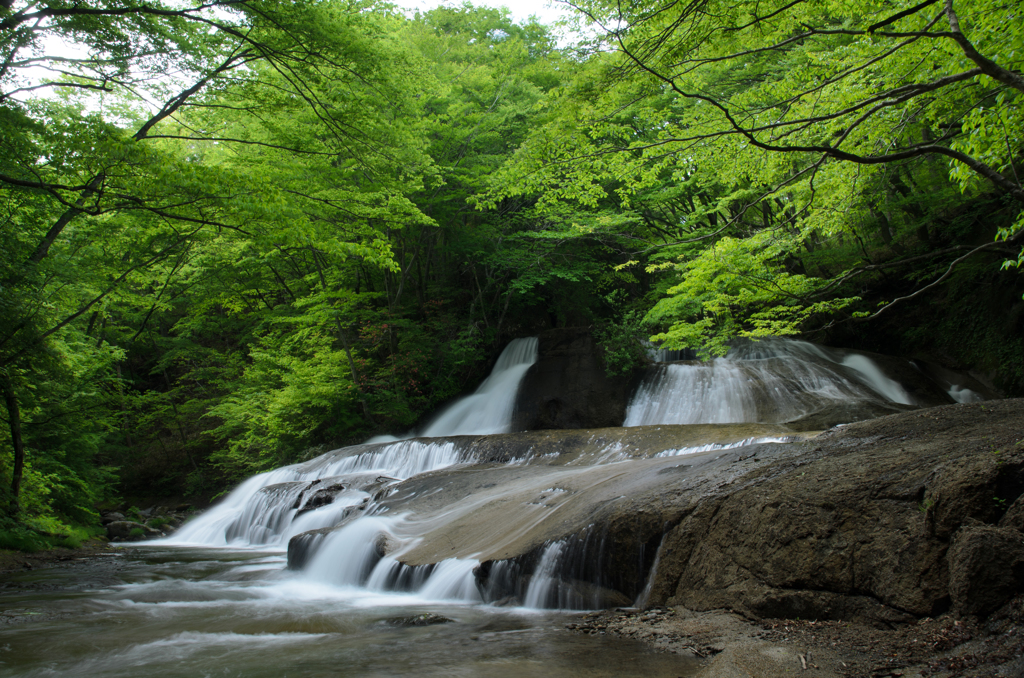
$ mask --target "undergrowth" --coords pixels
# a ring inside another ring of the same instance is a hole
[[[62,525],[60,531],[53,532],[42,529],[37,525],[33,525],[31,520],[20,524],[6,520],[0,526],[0,549],[18,551],[30,553],[57,548],[66,548],[73,549],[81,547],[82,543],[103,533],[103,528],[97,526],[87,527]]]

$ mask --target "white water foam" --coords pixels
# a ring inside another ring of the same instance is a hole
[[[977,402],[981,402],[985,400],[984,396],[968,388],[953,384],[947,392],[952,399],[958,403],[964,404]]]
[[[457,400],[444,409],[420,431],[411,431],[398,437],[388,435],[371,438],[368,443],[388,442],[415,437],[443,437],[461,435],[486,435],[510,432],[514,404],[519,385],[527,370],[536,362],[538,350],[538,338],[532,337],[512,340],[499,357],[490,375],[481,383],[473,394]]]
[[[385,481],[405,479],[414,475],[447,467],[467,461],[453,443],[411,440],[382,445],[354,454],[345,454],[345,450],[330,453],[307,463],[288,466],[250,478],[237,488],[222,502],[184,526],[164,543],[216,546],[286,545],[288,538],[307,529],[332,526],[339,521],[344,510],[369,499],[370,494],[357,489],[347,490],[332,503],[296,517],[300,510],[294,506],[301,493],[317,490],[310,482],[346,474],[378,474]]]
[[[744,440],[732,443],[714,444],[666,450],[654,455],[657,458],[662,458],[686,455],[719,450],[732,449],[751,445],[769,443],[776,444],[792,442],[795,438],[787,437],[752,437]]]
[[[546,547],[536,570],[530,580],[524,600],[524,606],[530,608],[546,608],[550,598],[558,596],[558,581],[555,575],[565,546],[562,541],[556,541]]]
[[[658,367],[644,382],[630,401],[623,426],[671,424],[738,423],[777,423],[789,421],[817,411],[828,405],[854,401],[914,405],[913,400],[899,384],[885,375],[870,358],[857,354],[843,354],[803,341],[767,339],[756,342],[747,342],[731,350],[727,356],[706,363],[672,364]]]

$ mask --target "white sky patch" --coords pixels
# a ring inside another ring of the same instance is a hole
[[[560,19],[567,18],[573,11],[564,4],[547,0],[472,0],[473,6],[483,6],[496,8],[505,7],[509,9],[514,20],[518,23],[524,22],[531,16],[535,16],[543,23],[549,25]],[[461,6],[462,2],[440,2],[436,0],[394,0],[395,4],[406,9],[425,11],[440,6],[447,6],[456,7]]]

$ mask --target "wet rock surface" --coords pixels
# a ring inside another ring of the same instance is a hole
[[[406,617],[395,617],[384,620],[385,625],[397,627],[413,627],[430,626],[439,624],[454,623],[453,619],[434,613],[425,613]]]
[[[538,359],[526,374],[520,386],[516,401],[512,427],[513,431],[549,429],[582,429],[619,426],[624,419],[629,397],[638,380],[629,375],[608,377],[599,356],[599,351],[588,328],[559,328],[542,333],[538,338]]]
[[[856,619],[889,622],[942,613],[950,607],[949,552],[952,537],[961,526],[972,520],[994,526],[1024,489],[1024,401],[1014,400],[936,408],[891,416],[835,429],[811,441],[790,446],[804,448],[801,453],[752,472],[707,497],[667,532],[650,602],[682,605],[694,609],[730,608],[757,617],[782,616],[827,619]],[[1016,592],[1006,586],[1001,602]]]
[[[395,556],[408,565],[422,565],[455,556],[499,562],[526,575],[534,571],[553,542],[567,544],[552,579],[566,590],[582,590],[581,581],[636,601],[646,585],[645,603],[698,610],[731,609],[752,618],[783,617],[898,625],[947,612],[956,604],[961,613],[983,614],[1001,606],[1020,589],[1017,552],[1007,547],[1006,563],[985,568],[985,544],[1022,541],[1014,508],[1024,491],[1024,400],[1006,400],[912,411],[840,427],[808,440],[786,444],[760,444],[671,457],[634,458],[629,450],[669,440],[674,427],[630,428],[612,447],[628,450],[618,463],[587,464],[609,448],[603,431],[539,432],[492,437],[494,457],[506,461],[519,444],[531,448],[531,462],[512,466],[479,464],[425,474],[396,485],[382,506],[423,517],[416,528],[423,540]],[[957,557],[977,565],[961,570],[951,565],[955,534],[972,524],[988,536]],[[481,589],[491,588],[496,598],[521,596],[524,592],[493,584],[495,566],[477,580]],[[984,603],[955,602],[976,598],[976,588],[992,594]],[[583,443],[601,439],[598,449]],[[605,601],[622,599],[603,593]]]

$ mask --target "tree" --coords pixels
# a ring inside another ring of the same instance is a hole
[[[375,59],[387,50],[386,39],[373,23],[383,15],[367,12],[373,3],[214,2],[189,4],[133,1],[121,3],[56,2],[14,5],[0,12],[0,138],[0,190],[6,209],[3,215],[3,331],[0,335],[0,374],[13,456],[10,468],[10,514],[16,514],[26,464],[25,426],[60,407],[26,408],[41,370],[80,363],[88,345],[94,358],[113,372],[124,355],[110,338],[132,342],[142,337],[172,280],[202,250],[226,233],[257,238],[260,224],[281,222],[275,207],[302,210],[295,200],[274,204],[287,191],[266,189],[262,177],[225,162],[210,161],[200,145],[271,148],[291,156],[336,157],[336,153],[300,148],[285,141],[252,135],[227,138],[184,129],[204,112],[238,103],[240,91],[261,91],[234,119],[273,115],[274,106],[295,112],[295,103],[318,125],[321,145],[350,147],[348,175],[370,166],[381,124],[369,129],[365,118],[353,123],[350,110],[331,110],[343,96],[344,83],[377,83]],[[382,240],[365,223],[355,248],[386,264],[390,259],[387,244],[367,250],[362,243]],[[128,308],[149,307],[139,326],[120,336],[116,329]],[[50,376],[92,374],[94,379],[105,370],[60,369]],[[50,52],[59,39],[74,45],[70,55]],[[301,197],[309,204],[327,204],[323,195]],[[288,238],[302,240],[300,223]],[[103,409],[108,420],[118,408]]]
[[[946,280],[966,258],[984,253],[1019,259],[1024,216],[1019,171],[1022,37],[1015,5],[987,2],[953,3],[713,2],[614,3],[598,1],[569,3],[602,31],[573,88],[560,94],[561,116],[525,143],[516,162],[496,178],[495,196],[541,192],[545,199],[593,205],[613,194],[624,209],[685,186],[701,203],[673,214],[674,226],[691,232],[659,247],[662,259],[682,257],[676,269],[682,280],[647,318],[670,327],[656,339],[672,344],[717,348],[733,334],[793,333],[854,308],[862,295],[850,286],[882,271],[939,266],[928,280],[914,281],[915,290],[890,301],[919,296]],[[1013,215],[981,245],[948,241],[963,230],[949,212],[941,216],[939,234],[922,217],[953,204],[953,187],[964,193],[960,206],[987,192],[1006,202]],[[649,248],[637,247],[636,264],[656,273],[665,266],[644,260]],[[855,310],[860,319],[887,313],[893,302],[877,311]],[[919,200],[928,191],[934,207]]]

